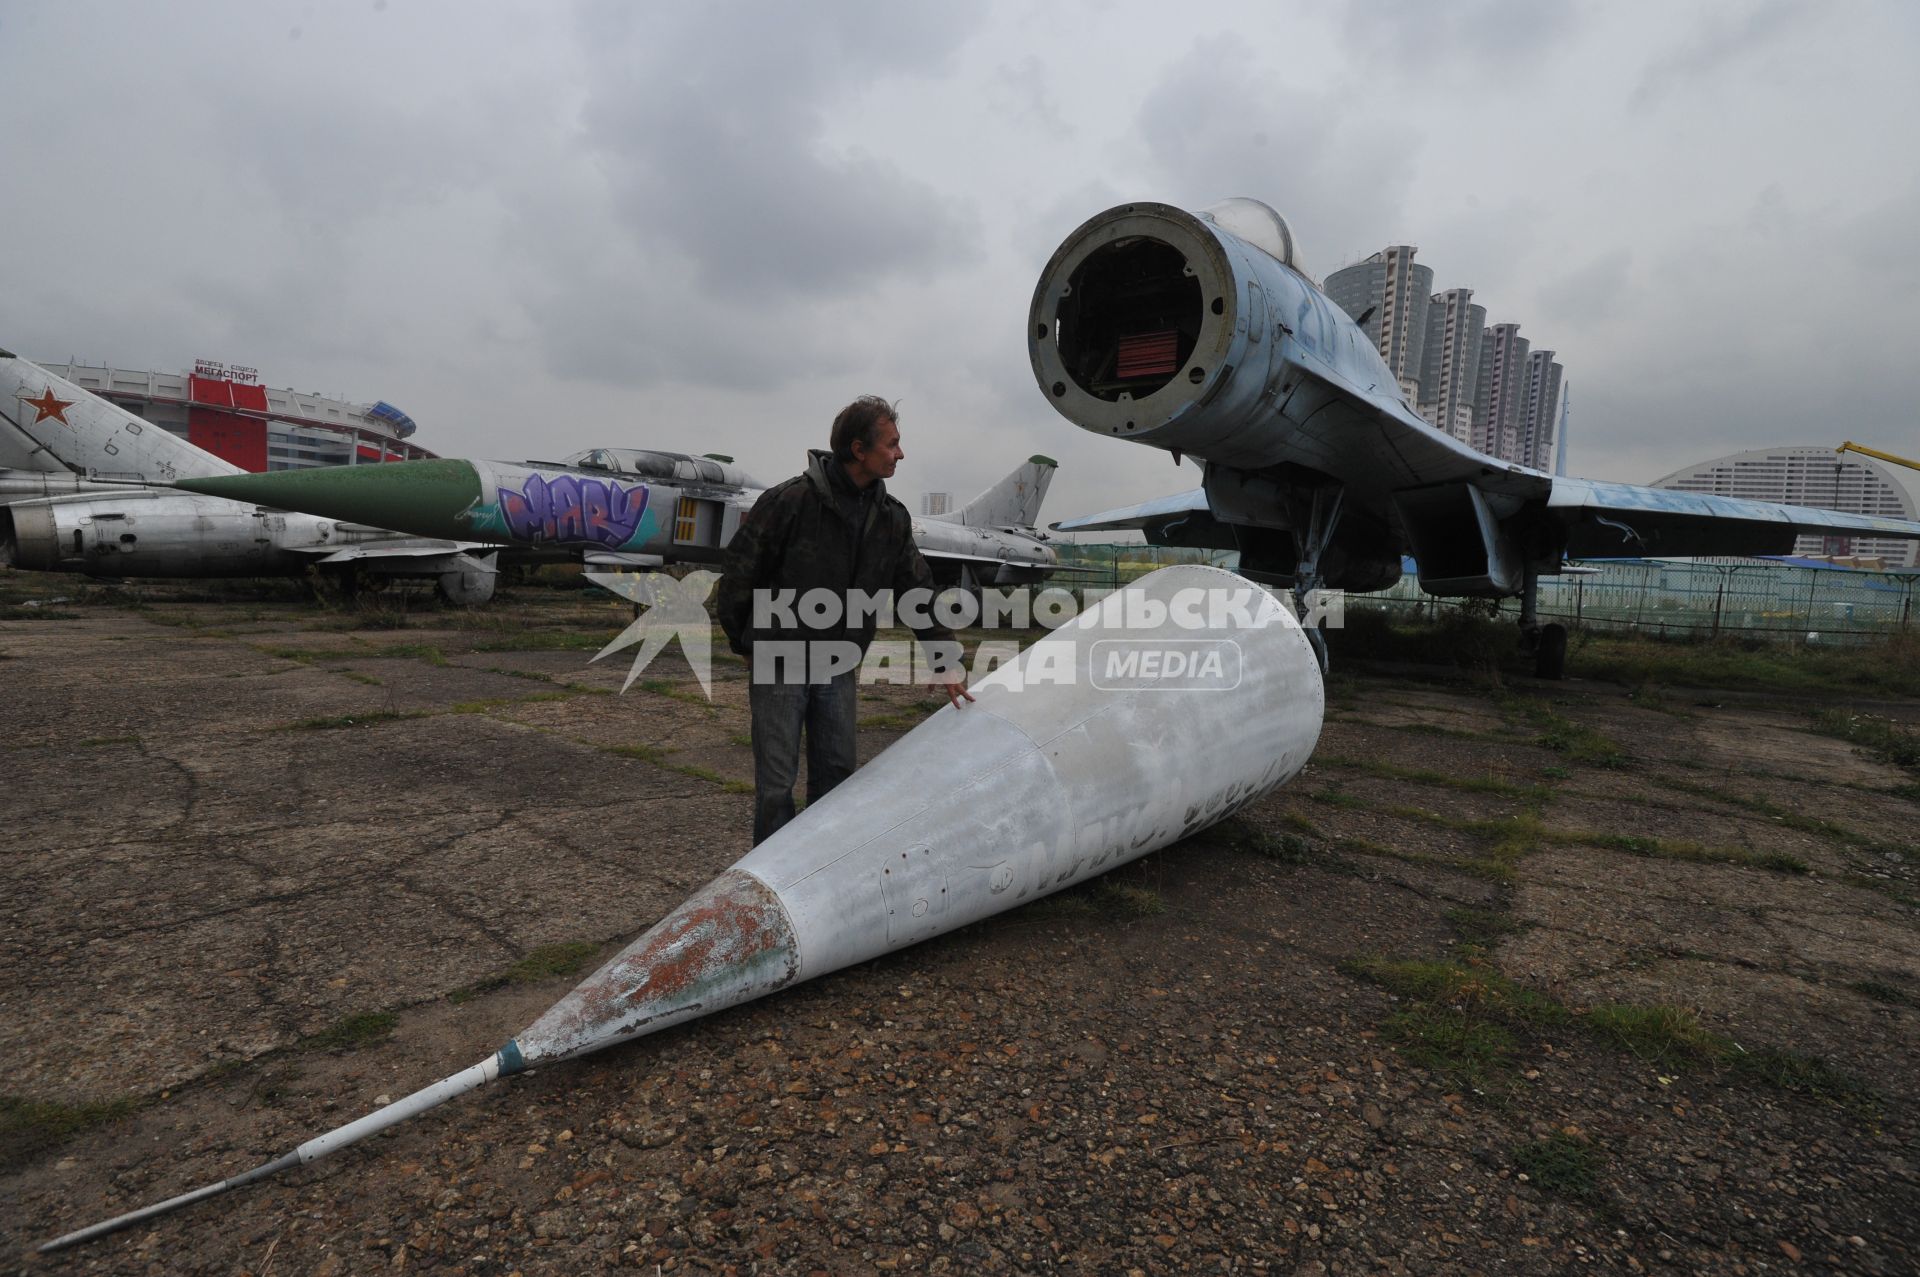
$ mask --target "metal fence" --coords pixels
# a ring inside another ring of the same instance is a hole
[[[1588,565],[1593,571],[1542,579],[1538,607],[1543,618],[1573,627],[1678,636],[1712,636],[1728,633],[1816,642],[1861,641],[1920,626],[1920,572],[1885,573],[1752,562],[1613,561]],[[1141,545],[1061,545],[1062,561],[1095,568],[1073,584],[1113,589],[1161,565],[1178,562],[1233,562],[1233,556]],[[1381,606],[1431,616],[1463,602],[1426,595],[1411,572],[1389,591],[1348,598],[1349,606]],[[1500,612],[1517,616],[1518,600],[1500,602]]]

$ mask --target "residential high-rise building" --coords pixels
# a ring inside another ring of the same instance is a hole
[[[1659,478],[1651,486],[1911,520],[1920,518],[1920,486],[1891,464],[1855,454],[1839,454],[1829,447],[1802,445],[1750,450],[1705,461]],[[1796,539],[1795,554],[1878,556],[1894,567],[1920,567],[1920,543],[1892,538],[1805,536]]]
[[[1418,397],[1433,280],[1432,268],[1415,262],[1416,247],[1397,244],[1328,276],[1323,291],[1356,321],[1364,314],[1367,321],[1362,325],[1410,401]]]
[[[1555,352],[1550,350],[1531,351],[1527,358],[1518,454],[1510,459],[1525,465],[1545,470],[1551,469],[1564,368],[1554,358]]]
[[[1503,460],[1517,460],[1529,341],[1519,336],[1519,324],[1503,322],[1486,329],[1483,334],[1479,376],[1475,394],[1472,438],[1468,441],[1477,450]]]
[[[1430,297],[1419,382],[1418,410],[1429,423],[1464,442],[1471,442],[1474,394],[1480,371],[1480,355],[1486,318],[1485,308],[1471,303],[1472,289],[1455,287]]]
[[[1518,323],[1487,324],[1487,309],[1472,302],[1473,289],[1461,287],[1432,293],[1433,269],[1416,262],[1414,246],[1392,245],[1328,276],[1323,287],[1328,297],[1358,323],[1381,355],[1404,397],[1424,421],[1482,452],[1499,459],[1546,468],[1552,464],[1564,371],[1550,350],[1531,357],[1529,340],[1519,336]]]

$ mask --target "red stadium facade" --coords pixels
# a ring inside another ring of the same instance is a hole
[[[357,403],[333,397],[270,388],[260,383],[255,370],[201,359],[190,373],[164,373],[38,361],[50,371],[250,472],[429,458],[436,455],[410,442],[416,423],[387,402]]]

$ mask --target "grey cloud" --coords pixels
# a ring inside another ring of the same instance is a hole
[[[896,75],[936,73],[947,63],[975,11],[874,3],[812,7],[765,3],[656,10],[621,4],[590,6],[583,15],[586,102],[583,141],[608,179],[621,229],[651,251],[676,254],[691,263],[703,285],[732,297],[844,294],[901,271],[963,260],[977,252],[972,215],[886,158],[833,144],[827,133],[828,112],[873,94],[869,109],[885,111],[885,83]]]
[[[1361,64],[1376,64],[1382,53],[1403,71],[1426,78],[1457,72],[1477,75],[1497,68],[1501,74],[1497,83],[1513,83],[1547,71],[1551,64],[1541,55],[1576,32],[1580,15],[1574,5],[1523,0],[1358,0],[1345,7],[1342,27],[1351,55]]]
[[[1350,237],[1357,209],[1379,227],[1393,223],[1413,180],[1411,158],[1420,141],[1411,126],[1389,127],[1376,117],[1354,113],[1338,94],[1314,96],[1288,87],[1266,67],[1256,62],[1238,37],[1222,36],[1202,40],[1170,67],[1142,103],[1137,118],[1149,159],[1165,176],[1170,201],[1196,207],[1230,196],[1245,195],[1265,200],[1289,219],[1309,270],[1319,274],[1333,267],[1333,254]]]
[[[1668,53],[1648,64],[1641,74],[1629,104],[1638,110],[1647,108],[1683,86],[1707,80],[1774,43],[1805,21],[1816,20],[1823,8],[1800,0],[1767,0],[1759,5],[1739,4],[1713,14],[1699,24],[1692,36]]]

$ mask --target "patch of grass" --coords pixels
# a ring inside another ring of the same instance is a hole
[[[399,644],[380,648],[367,655],[388,658],[403,658],[418,659],[437,667],[446,667],[449,663],[440,647],[430,644]]]
[[[1543,1139],[1519,1145],[1510,1151],[1515,1168],[1543,1191],[1582,1200],[1592,1200],[1598,1196],[1602,1161],[1599,1151],[1589,1144],[1559,1131]]]
[[[1351,810],[1367,810],[1375,805],[1369,800],[1360,796],[1346,793],[1340,788],[1339,782],[1335,782],[1324,789],[1314,791],[1306,795],[1312,800],[1338,809]]]
[[[1458,906],[1446,909],[1444,917],[1454,928],[1462,944],[1484,950],[1506,938],[1529,929],[1529,924],[1516,920],[1510,913],[1467,906]]]
[[[42,1152],[94,1127],[130,1116],[140,1107],[139,1101],[131,1097],[71,1105],[0,1094],[0,1169],[10,1169],[24,1164]]]
[[[1573,774],[1570,769],[1556,765],[1542,768],[1542,775],[1548,779],[1559,780],[1569,779]]]
[[[1886,791],[1894,796],[1915,802],[1920,802],[1920,783],[1895,786]]]
[[[1424,1002],[1392,1014],[1382,1026],[1385,1035],[1399,1046],[1402,1054],[1410,1061],[1435,1070],[1476,1091],[1490,1090],[1496,1083],[1496,1076],[1509,1070],[1518,1043],[1514,1033],[1501,1024],[1457,1009]]]
[[[443,667],[449,664],[440,648],[430,644],[401,644],[378,647],[335,648],[306,648],[288,645],[252,644],[254,650],[264,655],[308,665],[319,663],[330,664],[370,659],[420,659],[431,665]]]
[[[1220,822],[1211,828],[1209,835],[1229,848],[1285,864],[1303,864],[1310,859],[1312,849],[1304,837],[1296,833],[1271,834],[1254,826],[1244,818],[1236,816]]]
[[[918,726],[921,721],[920,716],[906,712],[893,711],[884,713],[866,716],[858,719],[857,726],[861,728],[906,731]]]
[[[1692,1011],[1670,1005],[1641,1006],[1624,1004],[1601,1004],[1588,1009],[1582,1018],[1589,1030],[1609,1045],[1626,1051],[1647,1062],[1675,1069],[1690,1061],[1712,1061],[1720,1057],[1725,1041],[1704,1029]]]
[[[1493,1015],[1517,1024],[1536,1027],[1552,1027],[1569,1023],[1570,1013],[1556,1001],[1512,981],[1483,959],[1469,959],[1462,963],[1431,960],[1396,960],[1369,956],[1344,964],[1342,969],[1410,1000],[1447,1006],[1479,1015]]]
[[[370,686],[386,686],[382,679],[349,669],[337,668],[327,671],[339,675],[359,684]]]
[[[670,757],[676,751],[652,745],[635,744],[601,746],[605,752],[654,764],[683,775],[717,785],[727,792],[750,794],[755,791],[752,783],[729,778],[708,768],[690,764],[674,763]]]
[[[487,672],[499,675],[546,683],[552,683],[556,681],[553,676],[539,671],[513,669],[498,667],[485,667]]]
[[[1920,637],[1906,632],[1884,642],[1844,647],[1821,647],[1730,637],[1705,641],[1592,634],[1586,637],[1573,664],[1583,676],[1613,681],[1633,688],[1650,684],[1702,688],[1722,688],[1794,693],[1841,693],[1865,691],[1904,696],[1920,695]]]
[[[1692,1065],[1724,1067],[1734,1076],[1779,1089],[1810,1096],[1860,1111],[1872,1111],[1876,1102],[1868,1088],[1818,1057],[1767,1047],[1748,1049],[1725,1036],[1706,1029],[1691,1010],[1671,1005],[1602,1004],[1587,1010],[1581,1017],[1587,1028],[1603,1040],[1659,1067],[1676,1071]]]
[[[140,744],[141,738],[137,735],[128,735],[97,737],[84,739],[79,742],[79,748],[95,748],[129,744],[136,745]]]
[[[425,713],[378,710],[358,714],[315,717],[284,725],[273,730],[287,731],[302,730],[336,730],[371,726],[381,723],[424,717]]]
[[[381,1042],[389,1036],[397,1024],[398,1016],[392,1012],[368,1012],[347,1016],[333,1025],[301,1040],[299,1046],[304,1049],[325,1050],[354,1050]]]
[[[1107,911],[1128,918],[1143,918],[1165,913],[1167,908],[1164,898],[1156,891],[1139,885],[1116,882],[1107,878],[1100,878],[1093,886],[1092,893],[1097,903]]]
[[[1311,838],[1317,838],[1322,836],[1319,828],[1315,823],[1305,816],[1293,811],[1284,811],[1275,818],[1277,823],[1284,828]]]
[[[1871,756],[1909,771],[1920,773],[1920,734],[1889,718],[1833,709],[1820,712],[1813,717],[1814,731],[1847,741]]]
[[[0,606],[0,621],[25,621],[34,620],[51,621],[80,619],[81,613],[60,610],[52,608],[31,608],[19,606]]]
[[[709,700],[703,694],[684,690],[674,682],[660,679],[642,679],[636,685],[641,690],[673,699],[706,706]]]
[[[1874,980],[1862,980],[1849,983],[1847,987],[1855,992],[1877,1001],[1891,1005],[1907,1007],[1920,1007],[1920,1000],[1903,990],[1883,982]]]
[[[481,714],[496,709],[539,703],[571,699],[568,693],[559,691],[515,697],[497,697],[458,702],[449,707],[449,712],[456,714]]]
[[[754,785],[749,782],[726,777],[710,769],[694,765],[667,763],[663,764],[675,772],[719,786],[726,792],[751,795],[754,791]]]
[[[1549,836],[1557,843],[1594,846],[1644,857],[1694,863],[1717,863],[1797,875],[1810,874],[1811,867],[1796,856],[1778,851],[1755,852],[1740,848],[1707,846],[1689,841],[1595,832],[1555,831]]]
[[[520,960],[499,973],[448,994],[448,1000],[457,1005],[498,989],[578,973],[603,947],[595,942],[577,941],[538,947]]]
[[[1528,697],[1500,696],[1495,701],[1503,711],[1523,717],[1538,733],[1535,743],[1566,756],[1572,761],[1607,768],[1620,768],[1628,765],[1632,759],[1624,748],[1603,733],[1560,716],[1545,701]]]
[[[474,642],[472,650],[479,652],[526,651],[597,651],[608,642],[606,635],[572,630],[524,630]]]
[[[1475,793],[1484,793],[1538,801],[1550,797],[1550,792],[1541,786],[1519,785],[1490,776],[1485,777],[1458,775],[1425,769],[1404,767],[1370,759],[1355,759],[1338,756],[1319,756],[1314,759],[1316,765],[1356,771],[1383,778]]]

